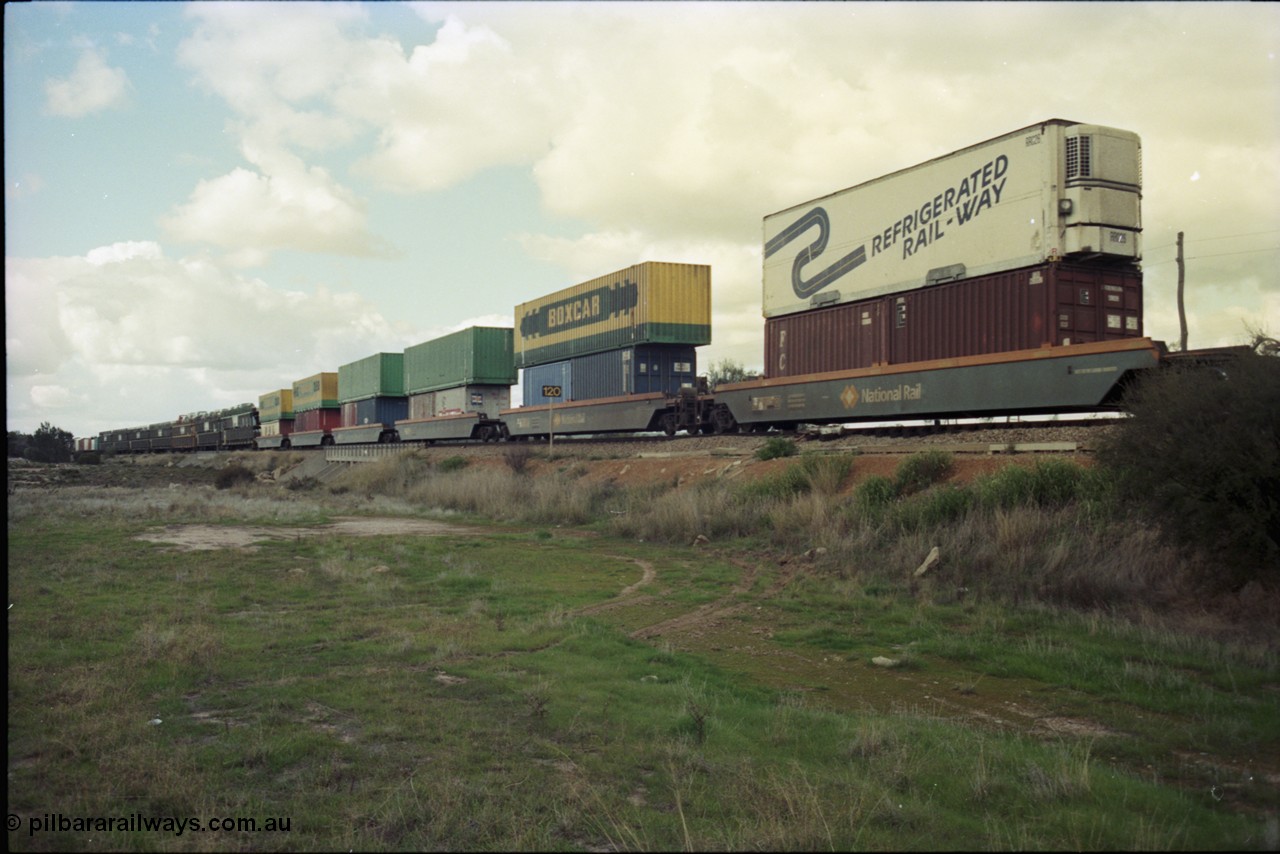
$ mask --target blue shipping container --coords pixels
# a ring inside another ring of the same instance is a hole
[[[573,389],[576,400],[586,400],[658,392],[670,395],[676,395],[682,386],[695,384],[696,352],[695,347],[683,345],[645,345],[583,356],[572,360]]]
[[[396,421],[408,418],[408,397],[379,396],[341,404],[341,426],[345,427],[366,426],[379,423],[386,427],[393,427]]]
[[[556,402],[581,401],[655,392],[671,395],[677,395],[682,387],[694,385],[696,377],[696,348],[684,345],[644,345],[582,356],[553,364],[524,369],[523,394],[524,405],[529,406]],[[560,386],[563,394],[555,402],[542,394],[544,384]]]
[[[564,402],[573,399],[573,378],[571,361],[562,361],[523,369],[522,380],[522,399],[524,407]],[[557,398],[548,397],[542,393],[545,385],[560,388],[561,396]]]

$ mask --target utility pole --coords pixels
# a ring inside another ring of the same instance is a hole
[[[1177,235],[1177,267],[1178,271],[1177,292],[1177,305],[1180,324],[1180,352],[1186,352],[1188,348],[1188,333],[1184,301],[1185,267],[1183,251],[1183,245],[1184,233],[1180,231]]]

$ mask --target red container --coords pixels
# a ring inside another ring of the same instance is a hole
[[[1142,273],[1137,269],[1073,266],[1059,263],[1015,270],[765,320],[766,376],[779,377],[1004,352],[1048,346],[1142,337]]]
[[[341,427],[341,408],[320,408],[295,413],[293,432],[307,432],[320,430],[329,431],[335,428]]]

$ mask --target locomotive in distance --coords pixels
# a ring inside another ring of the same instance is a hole
[[[767,328],[765,378],[708,389],[703,378],[682,377],[678,388],[650,385],[643,368],[671,349],[676,363],[692,371],[692,349],[710,342],[710,268],[650,261],[516,307],[513,370],[524,369],[526,404],[415,412],[419,417],[387,417],[379,424],[343,425],[290,434],[264,428],[252,404],[127,430],[106,431],[97,437],[100,450],[131,452],[460,440],[515,440],[578,433],[722,433],[740,430],[794,429],[797,424],[1083,412],[1116,407],[1131,376],[1162,364],[1165,346],[1142,336],[1140,140],[1132,132],[1053,118],[765,217],[762,308]],[[567,381],[560,396],[528,400],[530,387],[560,385],[559,376],[605,363],[623,365],[624,381],[587,398]],[[907,232],[902,199],[943,199],[926,205],[939,230],[908,253],[865,252]],[[970,181],[989,184],[981,214],[958,220],[945,198]],[[705,275],[706,298],[696,288]]]

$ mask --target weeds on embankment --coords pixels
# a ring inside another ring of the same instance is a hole
[[[1170,624],[1159,609],[1203,585],[1203,568],[1122,513],[1101,473],[1050,459],[963,484],[947,480],[946,458],[913,458],[890,478],[858,477],[858,457],[802,455],[764,480],[624,488],[588,477],[580,465],[467,466],[410,455],[397,463],[356,465],[340,478],[294,490],[266,480],[192,490],[95,491],[74,487],[10,502],[10,813],[30,819],[50,812],[291,818],[290,834],[10,834],[11,849],[548,849],[884,848],[1229,849],[1267,847],[1278,798],[1255,761],[1280,745],[1275,633],[1226,643]],[[307,526],[339,514],[426,514],[493,518],[505,524],[447,537],[279,537],[252,550],[179,553],[134,538],[154,526],[185,522]],[[629,635],[666,620],[673,628],[649,643]],[[940,558],[921,575],[915,571],[935,545]],[[892,671],[870,663],[889,655]]]

